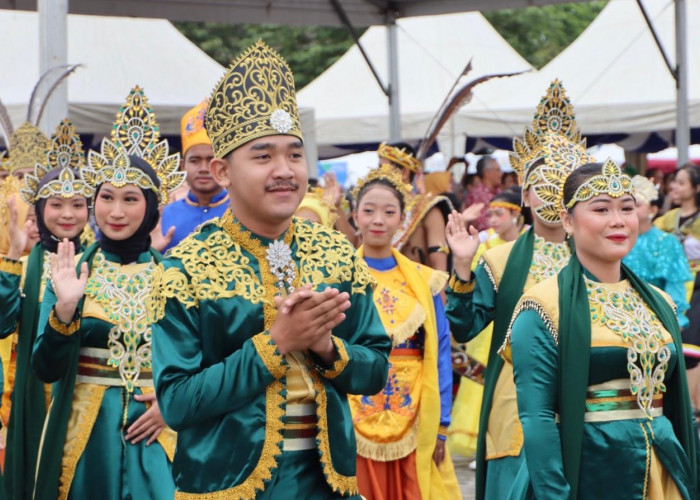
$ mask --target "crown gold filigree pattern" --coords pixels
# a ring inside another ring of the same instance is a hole
[[[355,187],[352,191],[353,200],[357,205],[358,196],[364,187],[374,181],[381,179],[389,182],[401,196],[405,206],[408,207],[412,198],[412,190],[411,185],[404,182],[401,174],[391,165],[384,164],[372,170],[364,177],[359,179]]]
[[[20,193],[23,200],[28,204],[33,204],[40,199],[45,199],[54,196],[69,198],[80,195],[90,199],[94,192],[93,188],[76,174],[84,167],[85,161],[82,143],[72,124],[68,119],[64,119],[59,125],[51,139],[48,150],[43,161],[36,163],[32,173],[25,175]],[[58,177],[41,186],[41,182],[47,174],[54,170],[59,170]]]
[[[573,106],[566,95],[565,89],[559,80],[555,79],[538,105],[533,119],[526,131],[523,139],[513,138],[513,151],[509,156],[510,164],[518,175],[519,181],[524,190],[528,188],[528,179],[530,167],[543,156],[540,149],[553,134],[564,137],[572,143],[579,144],[584,152],[586,148],[586,140],[581,138],[581,133],[576,124]]]
[[[618,198],[624,195],[629,195],[634,196],[635,192],[631,179],[621,171],[620,167],[612,160],[608,159],[603,165],[601,174],[590,178],[580,186],[579,186],[571,200],[566,204],[566,208],[570,209],[578,202],[585,202],[596,196],[605,194],[613,198]]]
[[[36,164],[44,161],[47,150],[49,146],[49,140],[46,136],[40,129],[28,122],[25,122],[14,132],[10,138],[9,150],[10,154],[9,167],[9,171],[13,173],[20,169],[33,169]]]
[[[380,144],[377,152],[379,157],[387,160],[402,168],[406,168],[415,173],[416,173],[420,170],[421,164],[417,158],[402,148],[398,148],[387,144],[384,142]]]
[[[207,111],[205,125],[207,134],[211,140],[216,157],[223,158],[235,149],[252,140],[267,136],[284,134],[291,135],[303,140],[296,98],[293,74],[284,59],[260,40],[238,57],[230,66],[213,91]]]
[[[145,190],[151,190],[156,193],[161,204],[167,204],[171,193],[181,186],[187,173],[179,171],[180,157],[179,153],[170,155],[166,138],[159,142],[160,133],[154,112],[150,107],[145,93],[139,86],[135,86],[120,109],[112,128],[110,139],[103,139],[99,153],[91,150],[88,155],[88,167],[84,171],[84,176],[94,189],[103,183],[108,182],[119,188],[127,184],[133,184]],[[135,155],[142,158],[154,169],[160,182],[157,186],[150,177],[140,169],[131,165],[128,155]]]

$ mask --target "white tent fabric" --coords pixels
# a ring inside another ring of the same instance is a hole
[[[465,81],[487,74],[528,70],[532,67],[510,47],[507,43],[478,12],[436,16],[407,18],[398,20],[399,96],[401,117],[402,137],[409,140],[421,139],[431,119],[470,58],[473,58],[473,70],[466,76]],[[377,143],[388,138],[388,102],[363,58],[357,46],[353,46],[334,64],[297,94],[301,105],[315,108],[317,143],[323,146],[322,153],[328,154],[330,149],[325,146],[339,144]],[[383,81],[387,82],[387,32],[385,27],[375,26],[365,31],[360,41]],[[456,153],[463,151],[465,127],[458,116],[453,122],[446,125],[439,139],[444,151]],[[482,85],[491,85],[493,80]]]
[[[206,97],[224,72],[224,68],[184,37],[168,22],[163,20],[116,18],[74,15],[68,15],[68,62],[84,64],[69,79],[68,88],[69,116],[80,133],[106,133],[110,128],[115,114],[133,86],[137,84],[143,88],[155,112],[163,134],[179,134],[179,122],[183,113]],[[0,31],[5,41],[0,50],[0,63],[4,77],[0,79],[0,95],[7,108],[16,127],[24,120],[31,91],[39,77],[38,16],[35,12],[0,11]]]
[[[191,42],[166,20],[72,15],[68,16],[68,62],[83,64],[68,79],[69,117],[80,134],[94,134],[99,138],[110,131],[115,116],[133,86],[138,84],[142,87],[156,115],[162,135],[180,136],[180,119],[185,112],[208,96],[226,70]],[[0,10],[0,30],[5,40],[0,52],[0,64],[3,76],[0,80],[0,97],[7,108],[13,123],[17,127],[26,119],[27,107],[32,89],[39,77],[38,13]],[[301,109],[300,113],[305,140],[305,147],[310,167],[315,171],[316,155],[313,109]]]
[[[614,141],[631,151],[644,146],[652,134],[657,149],[663,149],[671,138],[676,125],[676,84],[667,67],[635,0],[611,0],[595,20],[572,44],[538,72],[496,81],[491,85],[477,88],[474,99],[460,111],[465,118],[465,131],[470,137],[504,138],[520,135],[531,120],[536,105],[551,81],[556,77],[562,81],[575,108],[577,122],[585,135],[606,135],[623,134],[628,137]],[[689,71],[689,121],[691,129],[700,128],[700,0],[687,0],[688,16],[687,20]],[[675,65],[674,0],[644,0],[644,4],[671,60]]]

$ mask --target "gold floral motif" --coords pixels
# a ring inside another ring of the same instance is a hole
[[[10,172],[13,173],[20,169],[33,169],[37,163],[43,162],[49,145],[49,140],[43,132],[37,127],[26,121],[18,128],[14,132],[10,138],[9,151],[10,151],[9,168]]]
[[[167,298],[174,298],[188,309],[198,303],[185,276],[180,269],[172,267],[165,270],[162,263],[157,265],[153,273],[153,278],[151,291],[147,300],[147,312],[150,324],[164,318],[165,312],[165,306]]]
[[[577,189],[571,200],[567,203],[566,208],[571,208],[578,202],[584,202],[596,196],[604,194],[614,198],[618,198],[626,194],[632,196],[635,194],[634,187],[631,180],[620,168],[613,160],[609,159],[603,165],[602,174],[591,177]]]
[[[531,264],[529,269],[529,273],[536,283],[543,281],[548,278],[557,274],[567,265],[571,256],[570,248],[566,242],[560,243],[550,242],[535,234]]]
[[[55,310],[52,309],[50,313],[48,322],[49,326],[62,335],[67,336],[71,336],[80,329],[80,318],[73,321],[69,324],[65,324],[58,319],[55,314]]]
[[[4,272],[18,276],[22,276],[22,262],[17,260],[13,260],[6,257],[0,257],[0,272]]]
[[[109,366],[118,367],[124,386],[130,394],[137,383],[142,369],[150,370],[151,366],[151,332],[146,306],[153,279],[153,270],[155,266],[152,261],[136,272],[124,272],[123,268],[109,262],[99,250],[93,260],[93,272],[87,282],[85,294],[100,304],[114,326],[109,333],[108,347],[110,351]]]
[[[213,91],[207,111],[205,123],[208,136],[211,140],[216,157],[222,158],[238,147],[254,139],[266,136],[284,134],[295,136],[302,140],[301,126],[297,106],[293,74],[282,57],[270,48],[263,41],[258,41],[233,61]]]
[[[622,291],[608,289],[605,285],[586,278],[586,287],[589,300],[592,324],[604,326],[621,337],[628,346],[627,357],[628,361],[627,368],[630,375],[630,389],[632,394],[637,396],[637,405],[651,418],[652,402],[655,395],[665,392],[664,378],[672,352],[666,344],[663,327],[659,319],[646,305],[636,290],[628,282]]]

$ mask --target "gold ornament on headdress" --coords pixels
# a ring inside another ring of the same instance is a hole
[[[400,167],[408,169],[412,172],[416,173],[420,170],[421,164],[417,158],[402,148],[401,149],[390,145],[384,142],[380,144],[377,152],[379,157],[387,160]]]
[[[152,190],[157,194],[159,202],[164,205],[168,203],[170,193],[180,187],[185,180],[186,173],[179,171],[180,157],[179,153],[170,155],[167,139],[158,142],[160,134],[155,115],[143,91],[139,86],[135,86],[130,92],[125,104],[118,113],[111,132],[111,139],[104,138],[101,144],[101,152],[90,151],[88,155],[88,167],[84,171],[84,176],[94,189],[103,183],[108,182],[119,188],[127,184],[133,184],[144,190]],[[142,170],[131,165],[129,154],[141,157],[154,169],[160,182],[160,187]]]
[[[364,186],[378,179],[383,179],[389,182],[401,196],[405,206],[408,208],[409,203],[412,198],[412,189],[411,185],[404,182],[401,173],[390,165],[384,164],[372,170],[364,177],[359,179],[356,185],[351,192],[356,207],[358,197]]]
[[[13,173],[20,169],[33,169],[36,164],[44,161],[47,150],[49,146],[49,140],[43,132],[37,127],[26,121],[15,131],[10,138],[9,151],[10,155],[9,164],[9,172]]]
[[[586,140],[581,138],[581,133],[576,124],[573,106],[566,95],[565,89],[559,80],[555,79],[538,105],[533,119],[526,131],[523,139],[513,138],[513,151],[509,157],[511,165],[518,175],[519,182],[525,190],[529,187],[528,182],[529,171],[532,164],[543,157],[541,149],[546,143],[548,138],[553,134],[564,137],[573,143],[580,145],[582,150],[586,150]]]
[[[40,199],[44,199],[54,196],[69,198],[80,195],[90,199],[94,192],[93,188],[76,174],[84,167],[85,161],[82,143],[73,126],[68,119],[64,119],[54,133],[43,161],[36,163],[33,172],[24,176],[23,185],[19,192],[26,204],[33,204]],[[39,187],[42,180],[49,172],[60,168],[58,177]]]
[[[513,151],[509,156],[511,165],[518,175],[519,183],[524,191],[532,186],[535,196],[543,203],[533,211],[543,221],[550,224],[559,224],[563,185],[569,174],[583,164],[595,161],[593,157],[586,152],[586,143],[577,127],[572,105],[566,95],[564,87],[559,80],[554,80],[538,105],[532,123],[526,130],[523,139],[513,138]]]
[[[634,196],[635,192],[631,179],[621,171],[620,167],[613,160],[609,159],[603,165],[602,174],[591,177],[579,186],[571,200],[566,204],[566,208],[570,209],[578,202],[585,202],[596,196],[604,194],[614,198],[618,198],[624,195],[629,195]]]
[[[659,196],[659,192],[653,182],[649,179],[640,175],[635,175],[631,180],[633,186],[635,191],[635,196],[637,199],[642,198],[646,203],[650,204],[654,201],[658,200]]]
[[[260,40],[238,57],[230,66],[213,91],[206,114],[205,127],[212,144],[216,157],[223,158],[235,149],[252,140],[266,136],[279,135],[291,135],[303,140],[296,98],[293,74],[284,59]]]

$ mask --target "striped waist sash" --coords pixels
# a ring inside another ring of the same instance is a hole
[[[633,395],[630,389],[630,381],[626,379],[619,379],[588,387],[586,403],[586,410],[584,417],[584,422],[601,422],[656,417],[663,415],[663,394],[658,394],[653,396],[649,413],[646,412],[639,407],[636,395]],[[560,417],[557,413],[557,422]]]
[[[111,356],[108,349],[85,347],[81,347],[79,355],[78,372],[76,380],[77,383],[87,383],[108,386],[121,386],[125,384],[120,374],[119,367],[109,365],[108,362]],[[137,387],[153,387],[152,372],[142,368],[134,385]]]
[[[317,424],[316,403],[310,404],[288,404],[286,407],[286,416],[283,434],[284,438],[283,451],[296,451],[316,449]]]

